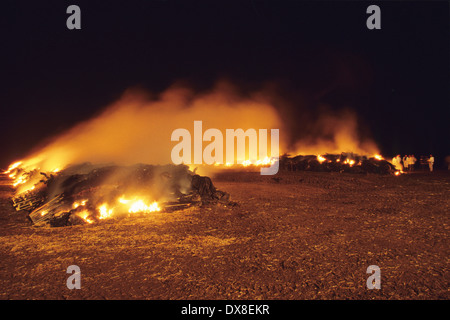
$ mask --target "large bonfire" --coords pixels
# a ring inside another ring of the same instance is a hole
[[[318,124],[317,139],[301,140],[289,146],[287,135],[282,136],[279,146],[282,155],[274,157],[269,153],[250,160],[248,153],[236,155],[235,162],[220,162],[209,165],[173,165],[170,156],[172,145],[170,138],[173,129],[189,127],[195,120],[202,119],[206,126],[224,131],[229,128],[276,128],[283,132],[283,123],[276,109],[260,95],[256,94],[249,98],[242,98],[220,86],[208,94],[196,95],[186,89],[177,87],[169,89],[153,101],[141,94],[129,93],[98,116],[75,126],[21,160],[13,163],[3,172],[10,180],[16,192],[12,200],[16,210],[26,210],[30,219],[35,225],[48,224],[55,226],[94,222],[116,216],[174,210],[194,205],[214,202],[229,203],[229,195],[214,188],[210,177],[197,175],[194,168],[205,169],[209,174],[219,170],[252,170],[278,163],[280,170],[294,171],[299,170],[395,174],[401,173],[380,155],[374,143],[358,139],[355,117],[350,113],[323,118]]]

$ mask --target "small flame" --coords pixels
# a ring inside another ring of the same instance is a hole
[[[245,167],[252,166],[258,166],[256,167],[265,166],[269,166],[273,164],[274,164],[275,160],[266,156],[264,159],[253,160],[249,159],[245,160],[240,164]],[[229,162],[224,163],[226,164],[214,163],[214,166],[219,166],[232,167],[236,166],[234,165],[236,164]]]
[[[7,174],[11,173],[11,171],[19,167],[22,163],[22,161],[17,161],[19,162],[16,162],[10,165],[7,170],[2,173]]]
[[[351,159],[347,159],[342,163],[346,164],[350,164],[348,165],[353,166],[355,163],[355,161]]]
[[[8,177],[12,180],[11,184],[16,190],[16,194],[25,193],[35,189],[36,187],[35,185],[40,182],[40,176],[35,174],[35,172],[32,172],[40,169],[33,166],[27,166],[21,161],[17,161],[9,166],[7,170],[2,173],[4,174],[8,174]]]
[[[324,162],[324,161],[327,159],[321,156],[322,155],[317,155],[317,159],[319,162],[320,163]]]
[[[88,200],[83,200],[79,202],[74,202],[73,205],[73,209],[75,209],[79,207],[80,206],[85,206],[85,204],[86,204]]]
[[[248,166],[252,164],[253,163],[249,160],[244,160],[246,161],[243,161],[242,165],[244,166]]]
[[[398,176],[405,173],[403,170],[397,170],[394,174],[396,175],[394,176]]]
[[[139,200],[134,202],[133,202],[131,206],[130,205],[129,213],[145,212],[146,213],[151,212],[160,211],[157,202],[154,202],[148,206],[141,200]]]
[[[105,219],[111,217],[112,213],[113,213],[113,209],[108,209],[108,208],[107,204],[102,204],[98,209],[100,214],[99,219]]]
[[[128,210],[129,213],[136,213],[140,212],[147,213],[159,211],[161,210],[157,202],[155,201],[149,205],[145,204],[145,203],[142,199],[132,200],[125,199],[122,197],[118,199],[119,202],[123,204],[127,204],[129,209]]]
[[[384,159],[381,155],[377,154],[373,156],[375,157],[374,158],[378,160],[384,160]]]
[[[26,177],[22,176],[20,177],[14,181],[13,186],[16,187],[19,185],[26,183],[29,180]]]
[[[94,222],[90,217],[90,212],[87,210],[82,210],[84,211],[77,212],[76,215],[78,216],[86,222],[90,224]]]
[[[256,163],[257,166],[263,166],[272,165],[275,161],[272,159],[268,157],[266,157],[262,160],[258,160]]]

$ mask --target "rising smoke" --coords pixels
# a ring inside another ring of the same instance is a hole
[[[366,154],[377,153],[378,149],[370,139],[360,139],[358,131],[358,120],[356,114],[348,110],[336,112],[326,112],[314,118],[306,116],[297,122],[287,113],[280,110],[287,110],[282,98],[273,92],[269,93],[259,90],[243,95],[228,82],[221,81],[211,91],[199,93],[185,86],[175,85],[153,97],[141,90],[127,90],[119,100],[109,106],[93,118],[78,124],[53,139],[40,149],[31,153],[23,162],[23,167],[38,167],[44,171],[64,168],[68,165],[87,162],[94,163],[111,163],[127,165],[136,163],[163,164],[171,164],[171,151],[176,143],[171,141],[171,133],[178,128],[187,128],[192,134],[194,120],[203,120],[203,129],[216,128],[223,132],[227,129],[280,129],[280,154],[286,153],[309,154],[351,152]],[[291,104],[288,108],[302,108]],[[298,130],[305,133],[298,138]]]

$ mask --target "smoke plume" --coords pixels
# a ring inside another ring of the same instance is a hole
[[[358,120],[355,114],[350,111],[336,112],[326,112],[315,119],[302,118],[302,123],[297,123],[298,128],[291,126],[295,121],[279,110],[287,109],[282,104],[283,99],[271,93],[256,91],[243,95],[227,82],[221,82],[210,91],[198,93],[184,86],[174,85],[158,95],[153,96],[141,90],[127,90],[118,101],[109,106],[96,116],[69,129],[49,142],[45,146],[31,154],[23,160],[22,167],[40,168],[43,172],[63,168],[68,165],[87,162],[94,163],[112,163],[126,165],[138,163],[163,164],[171,163],[171,151],[176,143],[171,141],[171,134],[175,129],[184,128],[193,133],[193,122],[200,119],[203,123],[203,131],[209,128],[216,128],[225,133],[225,129],[280,129],[280,154],[285,153],[317,154],[322,153],[339,153],[345,151],[367,154],[377,153],[378,149],[372,141],[368,140],[361,141],[358,135]],[[292,132],[302,129],[305,134],[300,137]]]

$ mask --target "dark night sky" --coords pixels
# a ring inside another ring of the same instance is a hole
[[[116,99],[129,87],[139,86],[154,92],[162,91],[181,78],[199,90],[211,88],[218,79],[225,77],[245,89],[261,88],[267,82],[276,83],[282,95],[292,107],[290,113],[291,127],[295,129],[295,121],[306,110],[313,113],[319,104],[326,103],[335,108],[350,107],[356,110],[385,155],[410,153],[427,155],[431,152],[437,155],[437,163],[450,152],[449,108],[450,104],[450,45],[449,5],[448,1],[416,2],[368,2],[344,1],[340,2],[266,1],[190,1],[176,2],[168,0],[142,1],[19,1],[2,1],[1,14],[1,85],[0,94],[1,116],[0,166],[4,167],[11,161],[22,156],[42,139],[62,131],[76,122],[88,118]],[[381,8],[382,30],[367,30],[366,25],[366,7],[377,3]],[[81,7],[82,30],[66,29],[66,9],[72,3]]]

